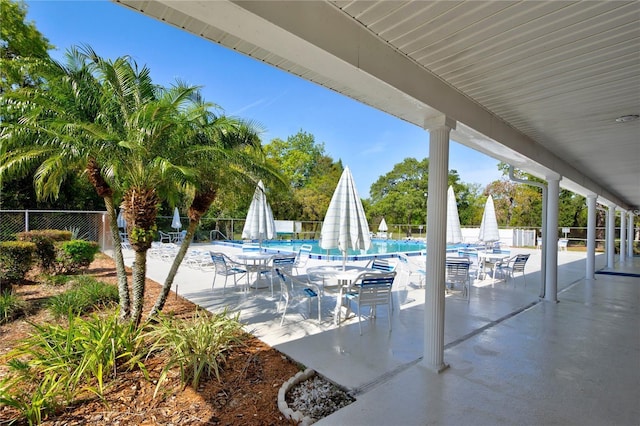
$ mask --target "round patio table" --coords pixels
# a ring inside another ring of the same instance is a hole
[[[509,254],[499,253],[494,253],[478,252],[478,267],[477,278],[479,279],[481,274],[484,274],[486,279],[485,268],[490,267],[492,273],[491,278],[495,281],[495,272],[497,268],[495,267],[496,263],[505,259],[509,258]]]
[[[268,270],[266,267],[269,261],[274,255],[272,254],[261,252],[244,252],[235,256],[244,263],[247,269],[247,286],[252,287],[257,289],[269,287],[268,283],[263,285],[262,280],[259,279],[262,272]],[[249,273],[256,273],[256,280],[250,285]]]

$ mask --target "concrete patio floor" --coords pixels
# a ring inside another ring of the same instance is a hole
[[[394,294],[397,309],[392,315],[392,332],[388,331],[386,310],[381,308],[378,320],[363,320],[363,336],[359,335],[358,318],[352,318],[335,327],[331,319],[336,295],[323,298],[322,322],[318,325],[314,306],[308,319],[306,301],[295,306],[287,313],[283,327],[276,308],[280,286],[275,286],[273,299],[268,289],[254,290],[248,294],[232,289],[232,277],[224,295],[222,291],[223,278],[218,278],[212,291],[213,272],[205,272],[181,266],[175,281],[180,295],[213,312],[226,308],[232,313],[238,312],[248,331],[296,361],[353,392],[357,401],[317,423],[328,425],[423,425],[427,424],[474,425],[515,424],[640,425],[640,277],[596,274],[596,280],[584,280],[585,253],[559,251],[558,304],[540,300],[540,251],[513,249],[512,253],[531,252],[526,271],[526,288],[522,276],[510,281],[474,280],[469,303],[453,296],[447,298],[445,314],[445,361],[451,367],[438,374],[422,366],[424,310],[424,289],[419,289],[417,281],[408,283],[401,269]],[[162,284],[171,264],[158,259],[148,259],[148,276]],[[616,266],[616,270],[640,274],[640,259],[636,257]],[[232,256],[241,253],[239,249],[215,245],[215,251],[222,251]],[[602,269],[607,260],[600,253],[596,258],[596,269]],[[328,263],[320,260],[309,260],[307,267]],[[130,264],[133,258],[132,252],[125,252],[125,261]],[[192,248],[207,250],[212,247],[195,245]],[[401,292],[405,283],[408,293]]]

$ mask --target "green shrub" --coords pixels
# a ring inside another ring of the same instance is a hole
[[[78,272],[82,269],[87,268],[93,261],[99,249],[98,243],[81,240],[73,240],[55,243],[56,254],[53,269],[57,274],[73,274]]]
[[[25,301],[17,296],[13,294],[9,291],[0,291],[0,324],[11,321],[16,318],[22,315],[26,312],[27,305]]]
[[[110,379],[114,379],[120,370],[140,369],[147,378],[147,372],[141,360],[145,357],[146,351],[140,330],[131,323],[119,323],[117,311],[106,317],[94,316],[87,320],[70,315],[67,327],[50,324],[34,325],[35,331],[16,348],[7,355],[9,375],[0,382],[0,403],[16,408],[22,413],[22,419],[32,424],[40,423],[43,418],[80,397],[86,397],[86,391],[102,397]]]
[[[46,271],[50,270],[53,266],[56,256],[54,243],[60,241],[70,241],[72,234],[70,231],[56,230],[36,230],[18,233],[15,235],[19,241],[26,241],[36,243],[36,258],[40,267]]]
[[[10,284],[24,279],[26,273],[30,270],[33,263],[33,254],[37,248],[34,243],[18,241],[8,241],[6,242],[0,242],[0,291],[6,290],[5,286],[9,289]]]
[[[76,315],[80,315],[97,309],[101,307],[117,303],[119,299],[118,290],[116,286],[101,282],[89,276],[78,276],[73,278],[75,278],[73,288],[62,293],[52,297],[48,302],[48,308],[58,318],[71,314]]]
[[[72,275],[56,275],[41,274],[39,277],[39,281],[51,286],[62,286],[66,284],[71,281],[77,281],[79,277]]]
[[[182,385],[191,384],[196,390],[202,377],[214,375],[220,380],[220,365],[224,362],[226,353],[235,345],[240,344],[243,340],[242,325],[238,320],[238,316],[230,319],[225,312],[213,315],[197,312],[191,320],[181,320],[160,314],[157,323],[151,325],[151,330],[144,336],[153,342],[149,353],[160,350],[164,350],[168,353],[169,359],[157,383],[156,393],[165,379],[169,370],[175,366],[179,366]]]

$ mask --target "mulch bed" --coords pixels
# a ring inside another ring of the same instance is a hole
[[[162,357],[156,357],[147,364],[152,380],[146,380],[140,371],[121,372],[110,385],[104,401],[93,399],[83,401],[44,421],[44,425],[184,425],[275,425],[290,424],[279,411],[277,405],[277,393],[282,384],[300,370],[299,366],[280,353],[251,335],[244,346],[236,348],[229,354],[223,367],[220,383],[214,377],[204,381],[198,389],[180,387],[177,370],[164,384],[162,394],[154,398],[155,384],[153,378],[158,377],[164,364]],[[29,281],[15,287],[15,293],[27,300],[33,311],[26,317],[0,326],[0,358],[31,332],[29,322],[50,322],[55,320],[47,310],[41,307],[47,298],[65,289],[42,284],[32,277]],[[117,281],[113,259],[99,254],[86,272],[102,280],[115,285]],[[198,307],[171,292],[163,312],[172,313],[178,316],[191,316]],[[145,288],[145,313],[149,311],[161,289],[160,284],[148,279]],[[15,416],[15,412],[5,406],[0,406],[0,425]],[[7,371],[0,367],[0,375]]]

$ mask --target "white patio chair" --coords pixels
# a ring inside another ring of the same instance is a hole
[[[237,275],[246,275],[247,271],[244,265],[234,261],[223,253],[214,252],[210,252],[210,256],[214,267],[214,275],[212,285],[212,290],[213,290],[216,278],[219,275],[223,275],[225,279],[223,287],[223,295],[226,288],[227,281],[229,276],[233,276],[234,280],[234,287],[237,286]]]
[[[515,286],[515,273],[521,273],[524,281],[524,287],[526,287],[525,268],[527,262],[531,254],[519,254],[496,264],[497,271],[503,274],[507,280],[510,276],[513,280],[514,288]]]
[[[169,262],[173,261],[179,250],[179,248],[176,244],[172,243],[162,243],[160,250],[160,258],[164,261]]]
[[[187,232],[186,230],[182,230],[181,232],[176,235],[174,243],[180,245],[182,244],[186,236]]]
[[[308,278],[305,280],[293,276],[283,269],[275,268],[275,274],[279,279],[281,291],[281,295],[278,304],[278,311],[280,310],[279,307],[284,299],[284,306],[280,323],[282,327],[286,315],[287,309],[290,303],[297,299],[306,298],[308,302],[309,317],[311,312],[311,299],[317,299],[318,323],[321,323],[321,298],[319,288],[311,283]]]
[[[460,285],[462,297],[469,302],[470,298],[470,265],[471,263],[469,259],[464,257],[460,257],[456,258],[446,258],[445,264],[446,272],[445,285],[447,291],[456,291],[456,284]]]
[[[261,274],[269,273],[270,277],[271,298],[274,294],[273,286],[274,278],[277,274],[276,271],[277,269],[290,275],[292,274],[292,270],[294,267],[296,259],[296,255],[276,255],[271,258],[269,262],[269,269],[260,271]]]
[[[561,251],[567,251],[567,248],[569,240],[567,239],[559,239],[558,242],[558,250]]]
[[[354,302],[357,306],[358,312],[358,320],[360,335],[362,335],[361,319],[363,312],[363,307],[369,307],[369,318],[375,318],[377,314],[377,307],[383,305],[388,305],[388,318],[389,332],[391,332],[391,318],[393,311],[393,307],[391,297],[392,286],[397,272],[393,272],[375,273],[363,273],[358,276],[352,285],[350,291],[346,292],[345,297],[348,303]]]
[[[374,258],[368,262],[365,266],[365,268],[373,269],[375,270],[389,272],[393,272],[396,268],[397,265],[395,263],[391,263],[388,259],[382,259]]]
[[[415,275],[418,277],[418,283],[420,288],[423,288],[424,281],[426,277],[426,271],[424,263],[420,266],[418,265],[407,256],[404,254],[400,254],[398,257],[402,270],[406,275],[406,286],[411,282],[411,277]],[[421,256],[419,257],[424,260]]]
[[[195,249],[189,251],[187,255],[183,261],[185,265],[193,269],[199,270],[203,270],[209,266],[213,266],[211,258],[208,251],[204,251]]]
[[[293,266],[299,274],[298,269],[305,267],[310,257],[310,254],[312,249],[312,245],[308,244],[303,244],[299,249],[296,256],[294,265]]]
[[[171,235],[162,231],[158,231],[159,236],[161,244],[162,243],[171,243],[172,241]]]

